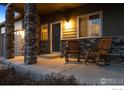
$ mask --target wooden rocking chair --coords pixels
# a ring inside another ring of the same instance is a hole
[[[101,40],[100,38],[97,44],[96,48],[92,49],[90,49],[87,53],[85,57],[85,62],[89,60],[90,59],[91,59],[95,62],[96,62],[98,66],[100,62],[101,61],[105,63],[105,65],[111,64],[110,63],[109,56],[111,44],[112,44],[112,38],[102,38]]]
[[[71,57],[68,55],[72,54],[76,54],[77,56],[77,61],[80,62],[80,48],[79,41],[73,40],[69,41],[68,42],[68,47],[66,47],[65,56],[65,61],[68,62],[69,61],[69,57]]]

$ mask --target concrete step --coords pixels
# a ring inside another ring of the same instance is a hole
[[[59,53],[52,53],[50,54],[46,54],[40,55],[40,57],[44,58],[53,59],[58,58],[62,55]]]

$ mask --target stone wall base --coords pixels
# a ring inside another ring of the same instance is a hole
[[[111,57],[110,55],[111,58],[111,61],[122,62],[124,61],[124,36],[118,36],[120,37],[115,36],[113,37],[112,38],[112,45],[110,49],[111,53]],[[97,41],[101,38],[93,38],[89,39],[78,39],[76,40],[80,42],[80,47],[83,47],[84,50],[86,50],[91,47],[96,47],[97,43]],[[68,41],[70,40],[62,40],[61,43],[62,41],[61,48],[61,56],[64,57],[65,55],[65,47],[69,46],[68,45]]]

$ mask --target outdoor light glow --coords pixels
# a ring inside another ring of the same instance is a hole
[[[23,40],[24,38],[24,31],[20,31],[20,33],[22,37]]]
[[[18,31],[14,32],[15,35],[21,35],[22,39],[24,39],[24,36],[25,34],[23,30]]]
[[[69,21],[67,22],[65,22],[65,28],[67,29],[71,28],[71,22]]]
[[[16,34],[19,35],[19,32],[17,30]]]

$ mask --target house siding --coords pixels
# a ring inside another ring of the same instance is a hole
[[[121,59],[118,61],[122,61],[124,60],[123,56],[124,52],[124,34],[124,20],[123,15],[124,17],[124,10],[123,12],[124,6],[124,4],[87,4],[78,8],[67,10],[60,12],[51,13],[51,14],[40,17],[43,18],[42,23],[46,23],[50,24],[52,22],[62,20],[62,26],[63,24],[64,26],[64,22],[63,21],[65,21],[67,16],[70,15],[70,21],[73,18],[75,18],[75,24],[72,26],[76,28],[73,29],[73,34],[69,33],[69,32],[65,32],[65,27],[63,26],[62,27],[62,37],[63,37],[61,41],[61,56],[63,57],[65,54],[65,47],[68,46],[68,41],[71,40],[75,39],[79,41],[80,42],[80,46],[87,50],[87,48],[91,47],[95,47],[97,42],[99,38],[90,38],[80,39],[76,37],[77,35],[77,18],[78,16],[87,14],[96,12],[101,11],[103,12],[102,19],[103,17],[103,21],[102,30],[103,28],[102,37],[104,37],[109,36],[113,38],[111,49],[111,53],[114,54],[118,54],[122,55],[118,57],[117,56],[113,58]],[[68,34],[66,35],[65,33],[66,33]],[[70,38],[71,37],[73,38]]]
[[[22,41],[22,36],[20,35],[14,34],[14,55],[19,56],[19,55],[23,55],[22,51],[21,53],[22,49],[21,48],[23,47],[24,43],[24,41]],[[1,55],[4,56],[5,56],[5,26],[2,26],[1,29],[1,36],[0,34],[1,38],[1,46],[2,44],[1,49]],[[14,24],[15,28],[15,30],[19,31],[17,30],[22,30],[22,20],[18,20],[20,21],[16,21]]]
[[[70,27],[66,27],[65,24],[66,24],[66,20],[62,20],[62,39],[66,39],[77,38],[77,17],[75,16],[71,16],[70,21],[71,21],[70,24],[71,22]]]
[[[1,36],[0,34],[0,41],[1,39],[0,43],[1,47],[0,45],[0,54],[1,56],[5,56],[5,42],[4,44],[5,40],[5,26],[2,26],[0,30],[1,32],[0,31]]]
[[[112,53],[120,54],[124,54],[124,17],[124,4],[86,4],[77,8],[69,9],[67,9],[63,11],[58,11],[42,16],[40,16],[38,20],[38,24],[37,33],[38,31],[37,38],[38,39],[37,46],[38,46],[37,49],[39,53],[37,54],[42,54],[51,53],[50,47],[51,49],[50,42],[50,25],[52,22],[61,21],[62,23],[62,31],[61,48],[61,53],[63,57],[65,53],[65,47],[68,46],[68,41],[71,40],[75,39],[79,41],[80,41],[80,46],[85,47],[86,50],[89,47],[95,47],[96,44],[99,38],[85,38],[79,39],[77,36],[77,17],[83,15],[92,13],[100,11],[102,11],[103,25],[102,24],[103,32],[102,37],[111,36],[113,39],[113,41],[111,49]],[[48,24],[48,40],[44,41],[42,41],[40,35],[41,37],[41,32],[40,28],[42,24]],[[71,28],[67,29],[66,28],[64,24],[68,18],[72,21],[72,23]],[[122,57],[123,59],[123,56]]]
[[[50,51],[50,24],[48,24],[48,40],[42,40],[42,39],[40,39],[40,54],[48,54],[48,53],[51,53],[51,51]],[[42,31],[42,29],[40,31]],[[43,34],[41,33],[41,34]],[[42,35],[41,36],[42,36]]]
[[[122,4],[87,4],[78,8],[67,10],[60,12],[55,12],[48,15],[42,16],[41,17],[42,23],[48,23],[50,24],[52,22],[58,21],[60,20],[65,21],[67,16],[70,15],[70,19],[71,21],[71,16],[74,16],[75,17],[74,22],[76,23],[72,26],[76,27],[72,30],[78,31],[77,30],[77,18],[78,16],[87,14],[99,11],[102,11],[103,13],[103,36],[109,36],[124,35],[124,17],[123,19],[124,13],[124,5]],[[63,30],[63,38],[65,34],[65,33]],[[74,37],[71,38],[74,38],[75,37],[77,33],[76,32]],[[64,27],[61,28],[65,29]],[[63,39],[65,39],[64,37]]]
[[[22,20],[18,20],[20,21],[16,21],[15,24],[14,22],[15,30],[22,30]]]
[[[23,40],[21,35],[19,34],[14,34],[14,38],[15,36],[14,40],[14,44],[15,54],[16,56],[23,55],[23,51],[25,50],[22,50],[22,48],[24,44],[24,40]],[[17,31],[22,30],[22,20],[18,20],[20,21],[16,21],[14,24],[16,32]]]
[[[81,39],[77,38],[77,17],[79,16],[88,14],[96,12],[102,11],[103,24],[102,27],[103,31],[102,33],[102,37],[109,36],[111,36],[113,39],[113,41],[111,49],[112,53],[121,54],[123,54],[124,52],[123,44],[124,38],[123,39],[124,31],[124,17],[123,19],[124,13],[124,5],[122,4],[87,4],[80,7],[73,9],[71,9],[59,12],[57,11],[53,13],[43,16],[41,16],[41,23],[47,23],[49,24],[56,21],[62,21],[62,32],[61,49],[61,56],[64,56],[65,52],[65,47],[68,46],[68,41],[71,40],[76,39],[80,41],[80,45],[86,48],[84,49],[87,49],[89,47],[95,47],[96,44],[98,40],[98,38],[91,38]],[[73,24],[72,28],[68,31],[66,30],[64,26],[64,22],[65,22],[67,18],[70,18],[70,20],[73,20]],[[49,42],[46,43],[47,47],[43,47],[48,49],[43,49],[46,50],[51,48],[47,46],[50,44],[48,44]],[[50,29],[49,32],[50,34]],[[73,27],[73,31],[72,29]]]
[[[107,9],[104,9],[103,16],[103,27],[104,31],[103,35],[106,36],[113,36],[124,35],[124,17],[123,19],[124,15],[124,11],[123,8],[124,10],[124,5],[120,4],[119,5],[114,7],[114,6]]]

